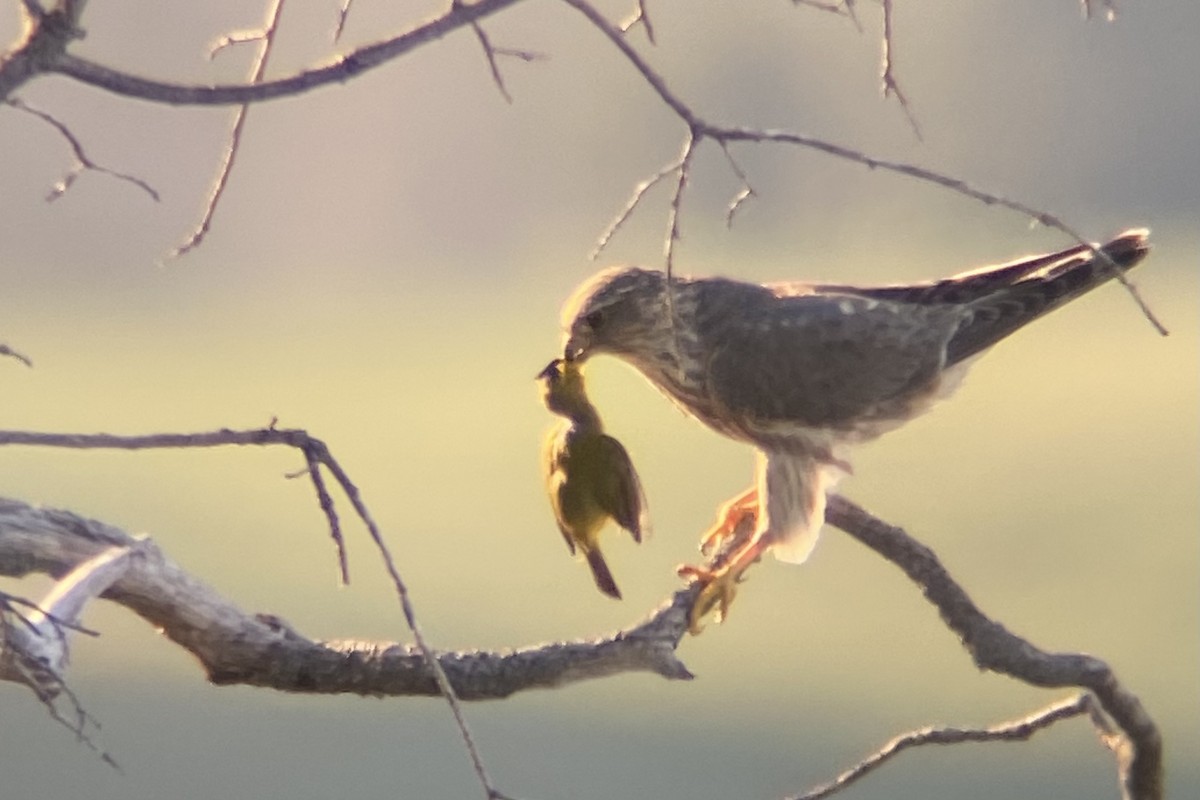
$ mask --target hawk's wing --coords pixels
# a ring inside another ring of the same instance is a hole
[[[846,427],[859,420],[903,417],[907,398],[932,390],[945,362],[946,345],[967,313],[958,306],[923,306],[839,293],[821,293],[781,297],[765,292],[745,296],[741,305],[720,310],[719,298],[708,304],[701,331],[713,354],[708,366],[709,394],[725,413],[750,426],[784,422],[823,427]]]
[[[925,305],[961,305],[971,309],[971,317],[961,326],[947,346],[947,365],[957,363],[978,353],[1037,318],[1115,277],[1111,265],[1100,259],[1088,247],[1076,246],[1055,253],[1022,258],[1007,264],[980,268],[938,281],[904,286],[859,287],[824,285],[814,287],[788,286],[793,291],[841,292],[879,300]],[[1139,264],[1149,251],[1147,229],[1132,229],[1098,247],[1123,273]]]

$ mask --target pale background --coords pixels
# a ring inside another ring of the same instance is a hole
[[[600,633],[633,621],[666,596],[717,505],[749,482],[751,453],[682,417],[626,366],[600,359],[590,372],[594,399],[640,465],[657,531],[640,549],[614,536],[607,551],[626,601],[606,600],[564,551],[537,479],[536,451],[549,418],[536,400],[533,376],[556,351],[560,300],[597,267],[585,256],[632,187],[676,155],[684,130],[605,40],[568,6],[529,1],[483,23],[496,44],[546,52],[542,63],[501,62],[515,104],[497,93],[474,35],[463,30],[348,84],[253,108],[236,171],[208,242],[182,261],[157,263],[198,218],[232,111],[159,107],[44,77],[20,95],[68,123],[97,162],[144,177],[164,193],[158,206],[132,187],[91,173],[55,204],[41,202],[70,160],[56,133],[30,116],[0,108],[0,339],[36,360],[34,371],[4,360],[0,426],[21,430],[135,433],[263,426],[273,417],[324,438],[360,486],[395,551],[427,634],[441,648],[499,648]],[[632,37],[680,94],[713,120],[790,129],[943,171],[1057,214],[1091,237],[1151,225],[1155,252],[1134,277],[1173,335],[1159,339],[1119,287],[1107,287],[1023,332],[982,361],[951,404],[860,452],[847,494],[930,544],[986,611],[1046,649],[1083,650],[1107,659],[1165,729],[1171,794],[1200,796],[1200,550],[1197,545],[1200,144],[1200,6],[1192,2],[1124,3],[1116,25],[1082,21],[1072,0],[896,5],[896,66],[926,135],[917,143],[897,105],[878,98],[878,7],[859,3],[868,31],[860,36],[845,19],[778,1],[698,4],[651,1],[659,48]],[[728,623],[681,645],[694,683],[636,675],[467,707],[486,761],[506,792],[526,797],[776,797],[826,779],[897,732],[930,723],[991,724],[1065,696],[980,672],[900,572],[834,530],[807,565],[754,568]],[[117,775],[52,722],[25,688],[0,685],[0,772],[4,798],[179,798],[474,797],[479,791],[441,700],[292,697],[257,689],[208,687],[193,661],[128,613],[100,604],[85,619],[104,636],[76,647],[71,685],[104,726],[98,740],[127,770]],[[278,613],[311,637],[408,639],[394,599],[361,528],[348,524],[353,585],[339,590],[325,524],[307,483],[281,478],[302,463],[292,451],[89,453],[10,448],[0,454],[0,491],[150,534],[169,554],[250,610]],[[922,279],[1069,244],[1064,236],[942,190],[782,145],[734,148],[758,193],[727,232],[722,207],[739,187],[713,144],[701,151],[686,201],[678,262],[684,272],[882,282]],[[846,797],[1115,798],[1114,768],[1085,723],[1076,720],[1020,745],[987,745],[909,754]],[[241,80],[249,52],[204,60],[206,43],[257,18],[240,3],[125,2],[90,4],[78,52],[118,67],[185,82]],[[272,75],[326,59],[335,2],[287,6]],[[602,259],[659,265],[668,189],[656,189]],[[350,45],[395,32],[446,4],[358,2],[347,35]],[[0,40],[16,36],[16,13],[0,15]],[[3,587],[36,596],[45,580]],[[615,19],[633,3],[604,4]]]

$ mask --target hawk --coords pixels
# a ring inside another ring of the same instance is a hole
[[[704,584],[689,617],[694,634],[705,614],[717,606],[723,619],[743,571],[769,550],[783,561],[802,563],[812,551],[824,519],[826,495],[849,469],[847,447],[874,439],[920,415],[956,388],[968,366],[991,346],[1023,326],[1138,264],[1148,254],[1148,230],[1130,230],[1097,247],[1103,258],[1085,245],[977,269],[934,282],[869,287],[791,282],[760,284],[723,278],[668,277],[661,271],[622,266],[602,271],[583,283],[563,307],[564,358],[579,362],[599,354],[611,354],[631,364],[683,410],[717,432],[755,446],[758,453],[754,483],[747,492],[724,506],[723,521],[706,538],[706,546],[722,541],[747,514],[755,517],[752,534],[735,543],[727,562],[717,569],[680,568]]]

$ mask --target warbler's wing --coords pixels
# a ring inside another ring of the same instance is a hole
[[[543,443],[541,458],[545,488],[558,527],[572,556],[576,551],[576,545],[566,524],[564,514],[564,495],[567,489],[567,474],[564,468],[565,440],[556,427],[548,433]]]
[[[601,435],[599,442],[605,467],[603,474],[603,487],[598,498],[603,510],[621,526],[631,533],[635,541],[640,543],[649,533],[649,522],[645,495],[635,468],[626,450],[618,440],[608,435]]]

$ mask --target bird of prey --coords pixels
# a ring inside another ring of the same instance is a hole
[[[1094,250],[1082,246],[987,267],[928,283],[866,287],[789,282],[764,285],[722,278],[668,278],[663,272],[635,267],[610,268],[583,283],[563,307],[564,357],[580,362],[598,354],[611,354],[631,364],[684,411],[721,434],[752,444],[758,452],[755,480],[750,490],[724,507],[724,521],[705,539],[710,546],[732,532],[747,515],[755,515],[753,531],[742,541],[735,540],[726,564],[715,570],[684,566],[680,574],[696,577],[704,585],[690,614],[690,628],[698,633],[702,617],[715,607],[723,620],[743,571],[770,549],[781,560],[802,563],[811,552],[824,519],[826,494],[849,469],[847,446],[871,440],[920,415],[955,388],[968,365],[984,351],[1019,328],[1138,264],[1149,251],[1147,230],[1129,230]]]
[[[586,395],[581,363],[555,358],[538,376],[542,389],[543,402],[550,411],[563,418],[547,435],[542,452],[542,464],[546,487],[558,525],[571,553],[582,552],[592,572],[597,587],[605,594],[620,600],[621,594],[599,548],[599,534],[609,519],[630,532],[637,543],[649,529],[646,502],[640,481],[628,454],[619,441],[605,433],[598,413]]]

